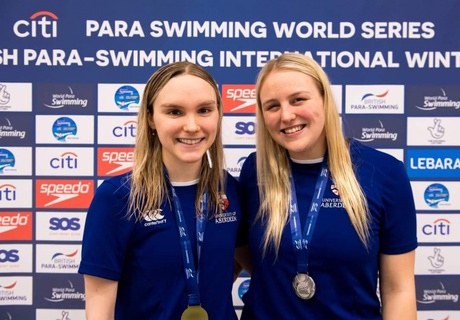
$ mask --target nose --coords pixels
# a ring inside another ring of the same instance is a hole
[[[295,119],[296,117],[295,111],[292,106],[291,106],[288,104],[283,104],[281,107],[281,120],[285,122],[289,122]]]
[[[186,117],[183,129],[188,132],[197,132],[201,129],[200,128],[196,119],[195,116],[191,115],[191,116]]]

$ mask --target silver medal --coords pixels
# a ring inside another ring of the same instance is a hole
[[[298,297],[305,300],[312,298],[315,293],[316,289],[316,286],[314,280],[307,274],[302,273],[298,273],[294,278],[292,284],[295,292]]]

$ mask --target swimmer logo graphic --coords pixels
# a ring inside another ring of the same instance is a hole
[[[449,200],[449,192],[447,188],[443,185],[439,183],[435,183],[430,185],[425,189],[424,196],[425,201],[428,205],[429,206],[433,208],[437,208],[441,205],[446,204],[448,204]]]
[[[140,97],[139,93],[136,88],[126,85],[121,87],[116,91],[114,98],[116,104],[120,110],[133,112],[132,107],[136,106],[139,107]]]
[[[52,127],[52,131],[53,135],[58,141],[62,142],[66,142],[66,140],[71,139],[77,135],[77,126],[75,122],[71,118],[67,117],[60,117],[53,123]]]
[[[16,163],[15,158],[12,152],[7,149],[1,148],[0,149],[0,175],[3,174],[8,174],[8,170],[9,171],[13,169]]]

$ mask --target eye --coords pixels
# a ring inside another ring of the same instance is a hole
[[[165,112],[169,115],[176,116],[181,115],[182,112],[178,109],[170,109]]]
[[[213,108],[211,107],[203,107],[199,109],[198,112],[200,114],[208,114],[212,112],[213,110]]]
[[[306,100],[305,98],[301,97],[295,97],[297,98],[293,98],[291,102],[293,105],[298,104]]]
[[[271,103],[264,106],[264,108],[265,111],[275,111],[278,107],[279,109],[279,104],[277,103]]]

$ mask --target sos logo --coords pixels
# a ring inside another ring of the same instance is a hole
[[[70,230],[72,231],[76,231],[80,229],[81,227],[80,222],[79,224],[80,219],[78,218],[65,218],[67,217],[60,218],[54,217],[49,220],[50,225],[49,229],[55,231],[59,230],[66,231]]]
[[[19,260],[18,250],[14,249],[10,250],[0,249],[0,263],[11,262],[18,262]]]
[[[248,122],[244,122],[240,121],[235,124],[236,131],[234,132],[239,135],[245,135],[243,134],[253,135],[255,134],[255,130],[256,130],[255,126],[255,122],[250,121]]]

